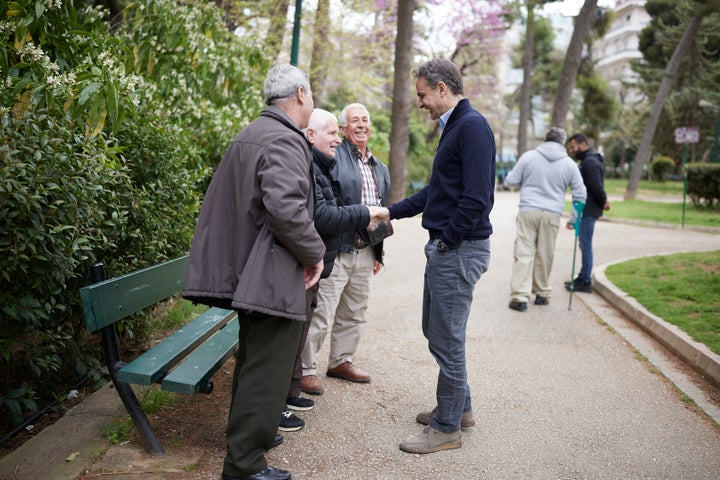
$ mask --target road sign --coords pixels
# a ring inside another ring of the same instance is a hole
[[[699,143],[700,134],[699,127],[677,127],[674,131],[675,139],[675,143],[681,144],[686,143]]]

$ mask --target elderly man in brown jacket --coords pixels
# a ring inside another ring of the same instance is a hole
[[[317,282],[323,267],[324,245],[313,224],[314,182],[311,173],[311,149],[302,131],[307,125],[314,106],[306,73],[290,65],[278,65],[270,70],[265,81],[265,99],[268,107],[234,139],[216,171],[206,194],[191,247],[183,294],[185,298],[205,304],[237,309],[240,322],[239,348],[234,376],[232,400],[227,429],[227,451],[222,474],[223,480],[283,480],[292,478],[289,472],[268,466],[263,454],[272,446],[285,402],[303,323],[306,319],[306,290]]]

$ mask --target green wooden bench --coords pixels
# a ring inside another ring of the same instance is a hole
[[[117,391],[149,451],[155,454],[163,454],[164,450],[130,384],[145,385],[159,384],[163,390],[184,394],[210,393],[214,387],[210,377],[237,351],[239,324],[235,311],[212,307],[131,362],[125,363],[120,358],[115,323],[145,308],[168,298],[181,291],[188,259],[184,256],[177,259],[114,278],[106,279],[103,264],[95,264],[91,270],[93,284],[80,289],[87,329],[93,332],[100,332],[108,372]]]

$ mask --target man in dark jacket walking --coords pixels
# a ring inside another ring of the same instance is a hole
[[[468,384],[465,348],[467,323],[476,284],[489,265],[492,227],[489,217],[494,201],[496,148],[493,133],[487,121],[463,96],[463,78],[457,65],[446,59],[434,59],[418,67],[413,73],[416,78],[417,106],[429,111],[431,119],[438,120],[442,132],[436,152],[428,185],[413,195],[388,207],[390,218],[404,218],[423,213],[422,226],[429,231],[429,240],[425,247],[426,260],[422,316],[422,327],[430,351],[440,367],[436,389],[436,407],[415,417],[419,423],[428,425],[423,431],[404,440],[399,447],[405,452],[423,454],[461,447],[461,428],[474,426],[470,388]]]
[[[603,158],[595,148],[588,146],[586,135],[577,132],[569,138],[568,145],[568,150],[571,156],[580,161],[580,170],[587,192],[587,198],[582,215],[579,232],[579,242],[582,259],[582,265],[578,277],[565,283],[565,289],[578,292],[592,293],[591,277],[593,264],[593,256],[592,241],[596,220],[602,216],[604,210],[609,210],[610,206],[604,187],[604,167]],[[568,222],[567,229],[574,229],[572,225]]]
[[[227,429],[227,450],[222,473],[222,480],[289,480],[291,476],[289,472],[268,466],[264,456],[275,440],[280,415],[284,408],[302,325],[307,315],[306,291],[318,282],[323,267],[324,245],[314,226],[314,184],[311,172],[310,147],[302,131],[307,125],[314,106],[307,75],[292,65],[277,65],[267,73],[264,92],[268,107],[233,140],[217,169],[206,193],[192,243],[183,292],[185,298],[201,303],[237,310],[240,323],[239,343]]]

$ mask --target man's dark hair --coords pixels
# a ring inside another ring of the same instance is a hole
[[[588,144],[588,142],[587,138],[584,134],[580,133],[575,133],[567,140],[569,141],[573,140],[577,143],[583,143]]]
[[[435,89],[440,81],[444,82],[454,95],[463,95],[463,79],[459,68],[456,64],[449,60],[441,58],[436,58],[425,63],[416,68],[412,73],[414,78],[423,77],[431,88]]]

